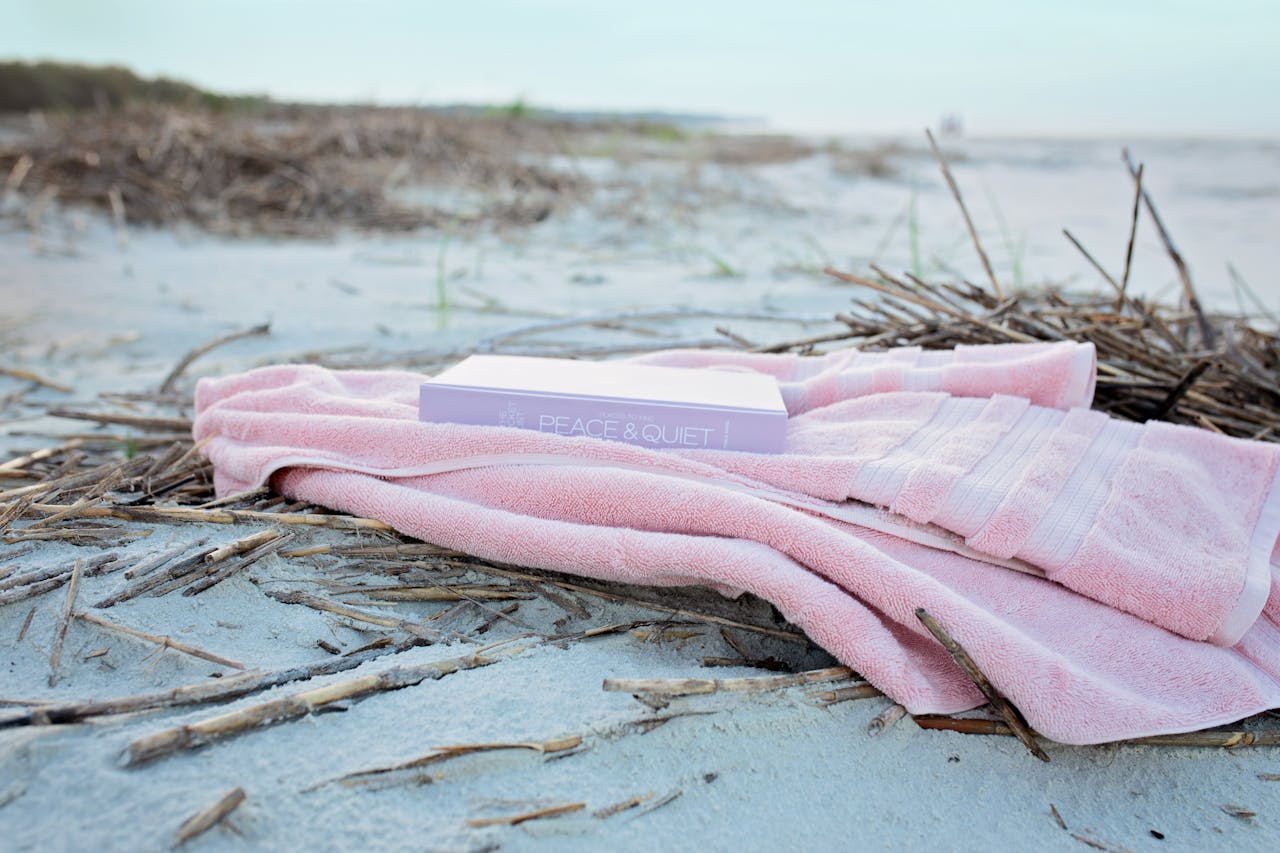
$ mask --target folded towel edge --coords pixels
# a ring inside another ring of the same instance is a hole
[[[1072,353],[1072,380],[1064,389],[1056,407],[1060,409],[1091,408],[1096,390],[1097,375],[1096,362],[1096,348],[1092,342],[1077,343]]]
[[[1216,645],[1231,647],[1238,643],[1259,618],[1271,593],[1272,569],[1280,559],[1280,469],[1273,476],[1272,486],[1262,505],[1249,546],[1244,584],[1236,603],[1209,640]]]

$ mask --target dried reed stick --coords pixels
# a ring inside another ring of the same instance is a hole
[[[206,539],[200,539],[193,542],[183,543],[161,552],[146,559],[126,570],[123,574],[126,580],[131,580],[137,577],[144,575],[168,562],[181,554],[186,553],[193,548],[197,548],[205,544]]]
[[[822,706],[826,706],[843,702],[875,697],[884,695],[882,691],[870,684],[858,684],[825,691],[816,691],[808,694],[809,699]]]
[[[798,685],[847,679],[856,676],[848,667],[839,666],[791,674],[742,678],[716,679],[684,678],[680,679],[624,679],[608,678],[603,681],[602,689],[608,692],[618,692],[667,696],[677,696],[707,694],[722,692],[739,692],[750,693],[776,690]]]
[[[56,683],[66,635],[71,617],[72,617],[82,569],[82,562],[77,559],[71,574],[63,612],[58,624],[50,657],[50,672],[47,683],[49,687],[53,687]]]
[[[473,827],[485,827],[499,825],[517,825],[532,820],[557,816],[582,810],[586,807],[586,802],[575,802],[551,806],[514,815],[499,817],[470,819],[466,821],[467,825]]]
[[[246,670],[246,665],[238,661],[232,660],[169,637],[147,633],[118,623],[112,622],[87,612],[81,611],[75,613],[73,617],[108,630],[158,645],[162,648],[169,648],[184,654],[237,670]]]
[[[1123,309],[1126,297],[1126,292],[1131,270],[1134,247],[1143,194],[1142,180],[1144,168],[1143,164],[1139,164],[1134,175],[1135,191],[1132,209],[1131,222],[1126,251],[1125,260],[1116,307],[1117,313]]]
[[[84,518],[114,518],[133,521],[174,521],[196,523],[237,524],[253,524],[264,523],[308,526],[347,530],[393,531],[391,526],[378,520],[350,516],[294,513],[278,513],[243,510],[209,509],[205,510],[181,506],[132,506],[92,506],[81,513]],[[58,505],[32,504],[26,511],[39,515],[52,514],[66,508]]]
[[[452,633],[432,628],[413,622],[366,611],[300,591],[288,591],[273,590],[265,592],[268,596],[284,604],[301,605],[349,619],[401,631],[426,640],[435,641]],[[468,642],[475,642],[472,638],[458,637]]]
[[[915,612],[918,619],[944,647],[955,661],[964,671],[1032,754],[1043,761],[1048,762],[1049,757],[1035,740],[1035,735],[1025,723],[1016,709],[995,688],[960,644],[923,608],[918,608]]]
[[[48,416],[70,419],[83,420],[106,424],[122,425],[146,431],[161,431],[190,432],[192,425],[191,419],[179,418],[153,417],[106,413],[96,413],[60,408],[52,408],[47,411]]]
[[[72,439],[59,445],[52,447],[43,448],[7,461],[0,464],[0,471],[15,471],[23,469],[35,462],[50,458],[80,447],[83,443],[83,439]]]
[[[1002,290],[997,280],[988,257],[982,246],[975,227],[963,199],[962,195],[945,159],[936,142],[931,131],[926,128],[925,133],[932,151],[939,164],[944,177],[961,212],[972,241],[997,298],[1003,298]]]
[[[652,791],[641,795],[637,795],[599,809],[593,812],[593,817],[600,819],[604,819],[639,806],[653,798],[654,794]]]
[[[386,775],[408,770],[415,770],[461,756],[475,753],[511,750],[528,750],[543,754],[552,754],[569,750],[583,744],[583,738],[579,734],[542,741],[498,742],[440,746],[421,756],[393,765],[351,772],[334,780],[346,786],[364,785],[373,782]]]
[[[282,534],[277,528],[269,528],[220,546],[205,557],[205,561],[211,564],[220,562],[232,556],[238,555],[271,541]]]
[[[124,766],[137,766],[181,751],[193,749],[258,728],[292,720],[337,702],[363,697],[375,692],[392,691],[416,685],[427,679],[438,679],[455,672],[486,666],[524,652],[528,647],[510,645],[505,649],[497,649],[511,641],[503,641],[462,656],[392,669],[307,690],[165,730],[136,739],[130,743],[124,756]]]
[[[1219,731],[1211,730],[1165,735],[1158,735],[1122,740],[1114,743],[1125,745],[1170,746],[1232,749],[1257,746],[1264,747],[1280,746],[1280,728],[1251,731],[1239,730]],[[1016,736],[1015,732],[1007,723],[997,720],[952,717],[933,715],[918,715],[912,718],[920,728],[954,731],[965,734]]]
[[[191,578],[186,578],[187,585],[182,594],[187,597],[200,594],[277,551],[295,538],[296,533],[290,532],[282,534],[278,533],[272,538],[243,554],[238,560],[221,563],[212,563],[196,571]]]
[[[485,574],[528,581],[532,583],[545,584],[568,591],[606,600],[634,605],[686,619],[762,634],[794,642],[809,643],[808,638],[801,633],[738,621],[710,614],[670,606],[585,585],[520,571],[496,567],[484,562],[472,562],[468,567]]]
[[[205,547],[161,570],[142,578],[131,585],[92,605],[96,609],[106,609],[161,587],[171,581],[187,576],[203,563],[205,556],[213,551],[213,547]]]
[[[161,395],[171,392],[176,381],[193,362],[202,356],[219,347],[249,337],[270,335],[270,323],[265,323],[253,327],[228,334],[215,338],[194,348],[182,357],[161,382],[158,390]]]
[[[1128,150],[1124,149],[1123,158],[1131,176],[1139,186],[1138,191],[1155,226],[1162,242],[1176,269],[1183,288],[1184,297],[1196,319],[1203,345],[1207,348],[1213,348],[1215,344],[1215,336],[1202,308],[1185,261],[1174,245],[1156,209],[1148,191],[1140,186],[1140,173],[1131,160]]]
[[[217,801],[188,818],[178,830],[175,841],[175,846],[180,846],[196,838],[215,826],[233,812],[247,798],[243,788],[237,787],[220,796]]]
[[[414,602],[487,600],[499,600],[529,599],[530,595],[498,587],[459,586],[439,585],[437,586],[389,586],[385,587],[369,586],[343,589],[343,593],[358,592],[371,600]]]
[[[868,723],[867,734],[874,737],[880,734],[906,715],[906,709],[902,704],[894,703],[879,713]]]
[[[35,709],[7,715],[0,714],[0,729],[33,725],[51,725],[76,722],[84,719],[130,713],[158,708],[182,707],[228,701],[288,683],[329,675],[352,669],[384,655],[397,654],[422,645],[420,640],[412,639],[394,645],[372,645],[343,656],[269,673],[249,672],[157,692],[136,694],[111,699],[43,705]]]
[[[62,571],[47,579],[25,585],[0,593],[0,606],[26,600],[61,587],[69,581],[71,574],[66,571]]]
[[[67,385],[50,380],[32,371],[25,369],[0,366],[0,374],[16,379],[34,383],[62,393],[71,393],[73,389]]]
[[[15,643],[21,643],[30,627],[37,609],[37,606],[32,606],[29,610],[21,626],[16,639]]]

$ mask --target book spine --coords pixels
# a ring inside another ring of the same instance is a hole
[[[505,390],[474,389],[428,383],[421,386],[419,415],[422,421],[522,428],[564,436],[582,436],[612,440],[655,449],[710,449],[773,453],[782,452],[787,419],[784,413],[708,409],[655,402],[637,402],[558,397],[553,395],[523,394]]]

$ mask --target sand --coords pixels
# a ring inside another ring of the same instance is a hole
[[[1275,751],[1048,746],[1050,764],[1037,762],[1013,739],[921,731],[907,719],[870,738],[865,726],[889,701],[875,697],[823,707],[811,688],[681,698],[659,712],[600,685],[612,677],[759,676],[758,668],[703,668],[702,657],[735,655],[715,627],[695,624],[656,640],[652,628],[558,645],[537,645],[495,664],[361,700],[136,768],[121,767],[120,754],[135,738],[312,686],[466,653],[462,643],[433,645],[372,661],[360,669],[214,706],[112,718],[89,724],[0,731],[0,842],[7,849],[166,849],[184,820],[238,785],[248,796],[231,817],[190,844],[190,848],[536,850],[701,848],[1084,849],[1081,837],[1110,850],[1275,849],[1280,843],[1280,783],[1258,777],[1280,772]],[[226,241],[182,229],[129,231],[123,246],[107,221],[72,213],[49,219],[35,242],[16,220],[0,219],[0,339],[5,366],[26,368],[71,386],[73,394],[35,390],[0,413],[0,455],[30,450],[86,426],[43,416],[47,405],[103,406],[97,394],[153,389],[184,350],[221,333],[270,320],[273,334],[221,348],[193,365],[187,379],[310,354],[338,363],[379,363],[411,351],[425,367],[480,342],[563,316],[673,309],[727,314],[541,332],[520,339],[537,347],[650,345],[715,338],[717,325],[762,342],[821,333],[854,292],[814,274],[815,266],[911,268],[911,198],[924,271],[979,271],[936,172],[924,158],[906,153],[891,177],[843,176],[829,155],[750,169],[704,166],[690,190],[686,167],[663,162],[577,164],[619,181],[598,202],[521,232],[375,237],[346,234],[327,242]],[[957,168],[1002,279],[1016,275],[982,185],[999,201],[1028,283],[1074,276],[1082,287],[1097,283],[1058,231],[1064,225],[1119,270],[1131,194],[1114,143],[963,143]],[[1273,310],[1280,307],[1275,278],[1279,152],[1261,143],[1163,143],[1135,147],[1163,213],[1211,306],[1236,307],[1225,264],[1233,262]],[[197,597],[138,598],[102,612],[104,617],[270,671],[325,658],[317,640],[348,651],[380,636],[337,618],[269,599],[266,589],[301,589],[336,570],[332,561],[271,558]],[[75,622],[69,627],[57,686],[48,688],[49,654],[65,594],[0,608],[0,700],[99,699],[192,683],[233,670]],[[515,750],[465,756],[430,766],[431,780],[372,789],[335,783],[345,773],[405,761],[447,744],[542,740],[581,735],[584,748],[566,756]],[[123,550],[138,561],[185,538],[227,542],[251,530],[213,526],[162,527]],[[520,603],[519,626],[498,620],[484,637],[497,641],[531,630],[553,633],[566,611],[541,598]],[[832,661],[811,645],[737,632],[753,653],[808,670]],[[1134,269],[1137,292],[1159,293],[1175,279],[1153,235],[1143,232]],[[0,545],[0,566],[61,566],[90,551],[49,543],[10,560],[16,546]],[[570,627],[663,617],[642,607],[582,598],[593,616]],[[512,826],[470,826],[470,821],[580,802],[582,810]],[[119,574],[83,580],[81,607],[120,588]],[[601,212],[637,186],[645,187],[629,221]],[[404,603],[385,610],[419,619],[446,606]],[[643,804],[604,818],[593,813],[636,796]],[[468,631],[489,615],[475,610],[452,618]],[[307,544],[344,541],[321,530],[304,536]],[[26,386],[0,376],[0,397]],[[24,639],[15,640],[33,602],[37,608]],[[651,730],[644,720],[679,714]]]

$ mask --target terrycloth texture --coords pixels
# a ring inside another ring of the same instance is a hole
[[[308,366],[281,366],[199,383],[195,432],[213,462],[220,495],[270,481],[282,494],[386,521],[405,533],[490,559],[634,583],[709,585],[729,594],[746,589],[774,602],[787,618],[914,713],[959,711],[983,699],[913,616],[917,606],[934,613],[1040,732],[1064,742],[1083,743],[1202,728],[1280,705],[1280,599],[1269,562],[1280,530],[1277,448],[1179,427],[1123,424],[1083,409],[1064,413],[1009,396],[973,399],[915,390],[846,397],[791,417],[786,454],[776,456],[710,451],[657,451],[584,437],[567,438],[522,430],[419,423],[416,418],[418,374],[330,371]],[[1020,560],[1054,580],[1013,571],[838,520],[852,497],[955,531],[973,548]],[[1049,401],[1086,399],[1093,372],[1080,381],[1069,356],[1056,384],[1045,381]],[[807,364],[781,356],[748,364],[802,385]],[[1196,640],[1232,627],[1232,617],[1249,629],[1231,649]],[[1025,358],[1029,352],[977,347],[975,363]],[[1261,618],[1240,608],[1248,595],[1265,602]],[[923,382],[914,371],[934,371],[917,361],[902,383]]]
[[[1090,406],[1094,392],[1096,355],[1092,343],[1059,342],[1000,345],[961,345],[952,350],[923,350],[919,347],[902,347],[883,352],[863,352],[850,348],[818,357],[806,357],[795,354],[761,354],[705,350],[670,350],[637,357],[636,362],[673,366],[747,370],[766,373],[777,378],[789,413],[795,415],[842,400],[891,391],[942,391],[956,396],[988,397],[999,393],[1020,396],[1037,405],[1065,409]]]
[[[924,351],[914,347],[867,354],[840,352],[819,359],[713,351],[677,350],[644,357],[645,362],[719,369],[755,369],[778,377],[792,414],[806,412],[812,400],[849,400],[860,388],[941,390],[958,395],[905,420],[884,393],[863,398],[867,407],[828,409],[880,432],[881,442],[860,453],[861,444],[839,444],[862,428],[842,423],[833,433],[837,444],[815,441],[801,419],[794,419],[788,449],[841,461],[817,476],[811,464],[798,473],[791,459],[729,454],[719,464],[773,485],[835,501],[852,499],[884,507],[914,522],[937,525],[962,536],[972,549],[1000,559],[1016,558],[1070,588],[1193,639],[1233,646],[1256,620],[1269,593],[1270,546],[1262,541],[1277,525],[1262,518],[1263,505],[1278,471],[1276,445],[1231,440],[1200,430],[1116,421],[1082,408],[1091,400],[1094,382],[1093,347],[1067,343],[961,347],[954,351]],[[975,365],[989,371],[971,376],[956,371]]]

